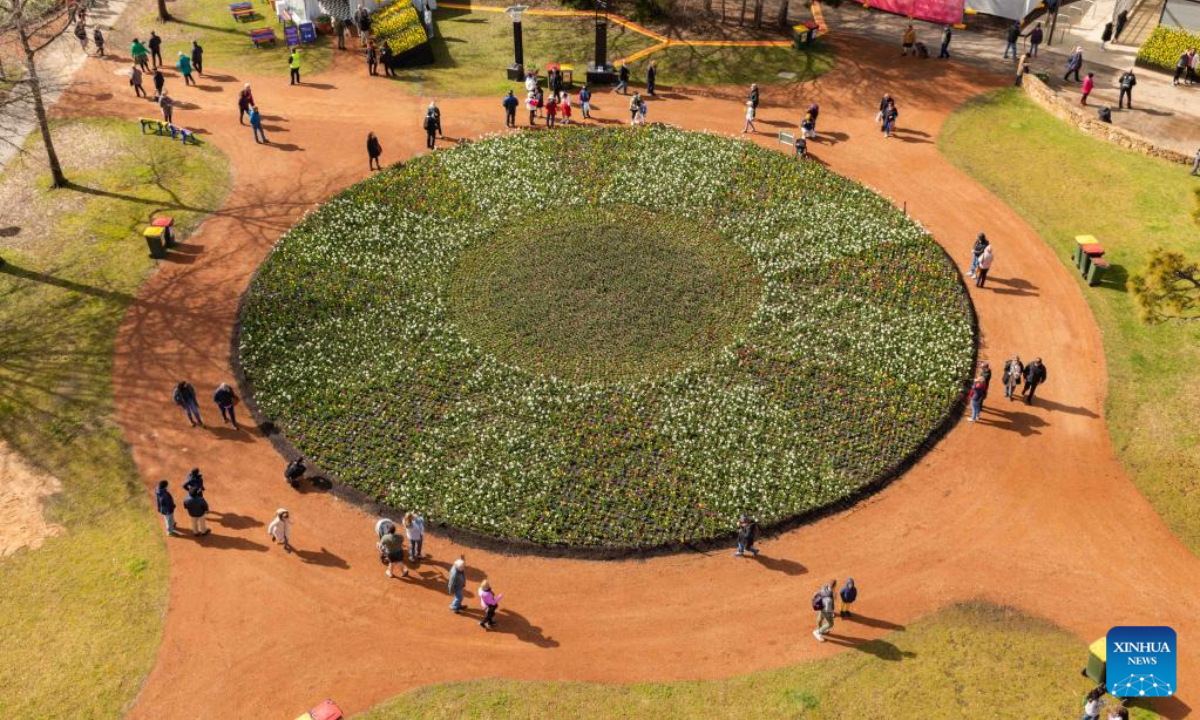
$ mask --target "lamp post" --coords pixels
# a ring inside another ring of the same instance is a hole
[[[594,19],[595,27],[594,69],[601,71],[607,68],[607,18],[606,13],[608,4],[606,0],[596,0]]]
[[[508,68],[508,79],[513,80],[523,79],[524,72],[522,22],[522,16],[528,7],[521,5],[507,7],[504,12],[508,15],[513,25],[514,53],[514,64]]]

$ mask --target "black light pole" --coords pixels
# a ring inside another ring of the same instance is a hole
[[[523,79],[524,71],[522,21],[522,15],[527,10],[527,6],[516,5],[506,8],[505,12],[511,19],[513,26],[514,54],[514,64],[508,69],[508,78],[514,80]]]
[[[602,72],[607,66],[607,19],[606,15],[607,7],[607,0],[597,0],[595,10],[594,20],[595,24],[595,40],[594,67]]]

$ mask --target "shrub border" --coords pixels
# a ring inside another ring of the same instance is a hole
[[[426,529],[435,529],[452,542],[470,548],[511,556],[527,556],[589,560],[636,560],[677,554],[687,551],[704,554],[719,549],[730,549],[736,538],[736,529],[704,539],[642,546],[579,546],[564,544],[544,545],[523,540],[502,538],[427,519]],[[761,536],[776,536],[844,511],[884,489],[914,466],[960,421],[967,404],[967,394],[974,370],[965,380],[958,396],[948,407],[943,418],[916,448],[873,479],[842,498],[761,527]],[[269,253],[258,265],[240,295],[230,345],[230,364],[243,401],[259,430],[283,457],[278,477],[282,482],[285,465],[302,455],[272,420],[264,415],[255,401],[253,386],[246,377],[240,355],[240,348],[245,304]],[[314,486],[377,516],[402,517],[404,509],[382,503],[311,462],[306,477]],[[972,340],[971,368],[977,367],[980,336],[977,313],[961,271],[945,247],[933,239],[949,266],[953,268],[962,289],[970,323]],[[894,205],[894,200],[873,189],[867,188]]]

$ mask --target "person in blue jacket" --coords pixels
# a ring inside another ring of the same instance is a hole
[[[840,591],[840,597],[842,601],[842,605],[840,615],[846,617],[851,615],[851,607],[857,598],[857,590],[853,578],[847,578],[846,582]]]
[[[200,491],[194,491],[189,493],[183,504],[191,520],[192,532],[194,536],[202,536],[212,533],[206,524],[206,516],[209,510],[208,504]]]
[[[519,103],[512,90],[509,90],[505,98],[503,99],[502,104],[505,110],[506,122],[506,127],[516,127],[515,119],[516,115],[516,111]]]
[[[178,535],[174,518],[174,514],[176,507],[174,500],[168,489],[169,482],[164,479],[159,482],[155,495],[157,510],[164,518],[167,535],[174,536]]]
[[[190,494],[197,493],[203,493],[204,489],[204,480],[199,468],[193,468],[189,473],[185,482],[182,487],[184,491]]]
[[[177,385],[172,396],[173,402],[184,410],[189,421],[194,428],[197,425],[203,426],[194,387],[189,383],[185,381],[181,381]]]

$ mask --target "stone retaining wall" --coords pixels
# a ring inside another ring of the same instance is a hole
[[[1026,74],[1022,86],[1026,93],[1033,101],[1053,115],[1092,135],[1120,146],[1150,156],[1177,163],[1191,164],[1193,158],[1177,151],[1158,146],[1148,139],[1135,132],[1102,122],[1097,118],[1097,107],[1083,108],[1066,100],[1042,81],[1032,74]]]

